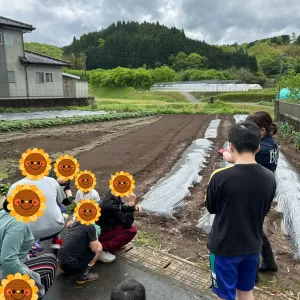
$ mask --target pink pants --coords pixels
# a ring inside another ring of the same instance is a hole
[[[103,248],[104,251],[113,252],[117,251],[122,247],[127,244],[135,237],[137,233],[137,229],[134,225],[129,228],[125,228],[125,227],[121,225],[117,225],[110,230],[105,231],[105,230],[102,232],[100,237],[99,238],[100,243],[102,244]]]

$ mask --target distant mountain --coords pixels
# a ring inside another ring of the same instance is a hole
[[[136,68],[145,65],[152,67],[162,65],[169,64],[169,57],[173,55],[176,56],[181,51],[187,54],[196,53],[208,59],[208,68],[217,69],[227,69],[233,67],[239,68],[243,67],[255,72],[257,68],[256,58],[248,55],[244,49],[240,49],[233,53],[226,52],[216,46],[209,45],[205,42],[192,39],[186,37],[184,30],[175,29],[175,27],[169,28],[158,23],[151,23],[145,22],[141,24],[134,22],[120,22],[111,24],[108,28],[95,32],[91,32],[83,35],[78,39],[74,38],[72,44],[63,48],[65,55],[72,55],[79,56],[79,53],[84,53],[87,57],[87,69],[95,69],[99,68],[106,69],[111,69],[119,66]]]

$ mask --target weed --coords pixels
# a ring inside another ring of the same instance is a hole
[[[6,196],[9,190],[10,186],[9,184],[0,184],[0,195]]]
[[[294,143],[297,150],[300,150],[300,132],[297,132],[295,131],[293,126],[288,124],[287,122],[279,122],[278,125],[278,134],[281,138],[289,141]]]
[[[159,245],[158,244],[157,238],[154,234],[143,231],[138,231],[137,237],[135,239],[135,245],[138,246],[149,246],[155,248]]]

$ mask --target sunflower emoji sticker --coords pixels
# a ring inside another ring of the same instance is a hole
[[[113,195],[122,197],[129,196],[133,191],[135,187],[135,182],[132,175],[131,176],[128,172],[120,171],[122,172],[118,172],[111,176],[111,180],[109,182],[109,188],[110,188]]]
[[[2,280],[1,282],[0,291],[0,300],[37,300],[38,298],[38,288],[35,284],[35,281],[28,276],[27,274],[23,275],[19,274],[21,273],[17,273],[14,275],[12,274],[7,276],[7,278]]]
[[[91,172],[86,170],[81,172],[80,172],[75,179],[75,184],[77,188],[78,189],[86,193],[90,191],[95,188],[96,184],[96,176]]]
[[[28,149],[24,154],[23,152],[22,157],[19,161],[19,167],[22,172],[22,175],[27,177],[28,178],[33,180],[37,180],[43,178],[48,175],[51,168],[51,159],[49,158],[49,154],[47,153],[42,149],[32,148],[34,149]]]
[[[75,208],[75,216],[77,221],[84,225],[89,225],[94,224],[97,220],[98,222],[100,215],[101,217],[101,210],[99,205],[96,201],[87,199],[89,200],[81,200],[77,205]]]
[[[56,174],[56,176],[61,178],[64,180],[72,180],[78,174],[79,170],[79,164],[77,160],[72,156],[64,155],[66,156],[60,156],[56,161],[54,165],[54,171]]]
[[[36,221],[39,217],[43,215],[43,210],[47,209],[45,204],[46,200],[45,196],[43,196],[43,192],[36,187],[38,186],[26,184],[24,185],[18,185],[15,190],[13,190],[7,198],[8,202],[8,208],[10,211],[10,215],[14,217],[19,221],[23,221],[23,222],[27,223],[31,221]]]

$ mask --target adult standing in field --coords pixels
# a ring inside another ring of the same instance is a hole
[[[263,111],[259,111],[247,117],[246,121],[252,122],[259,126],[261,135],[260,149],[255,158],[256,162],[274,173],[276,172],[278,162],[279,152],[277,143],[273,137],[277,133],[278,129],[276,123],[272,119],[269,113]],[[277,272],[278,268],[276,263],[274,257],[272,249],[270,242],[265,233],[263,233],[262,261],[259,267],[259,272]],[[231,153],[224,149],[221,149],[220,152],[222,152],[224,159],[230,163],[234,162]]]
[[[262,250],[263,228],[264,219],[270,209],[276,190],[276,181],[273,173],[256,162],[255,155],[259,151],[261,135],[259,126],[251,122],[246,122],[235,125],[230,131],[229,137],[231,156],[235,164],[230,167],[217,170],[212,174],[207,191],[206,204],[209,213],[216,214],[209,239],[208,247],[211,252],[210,261],[212,274],[213,290],[219,299],[236,300],[236,293],[239,300],[255,300],[252,291],[254,287],[259,255]]]

